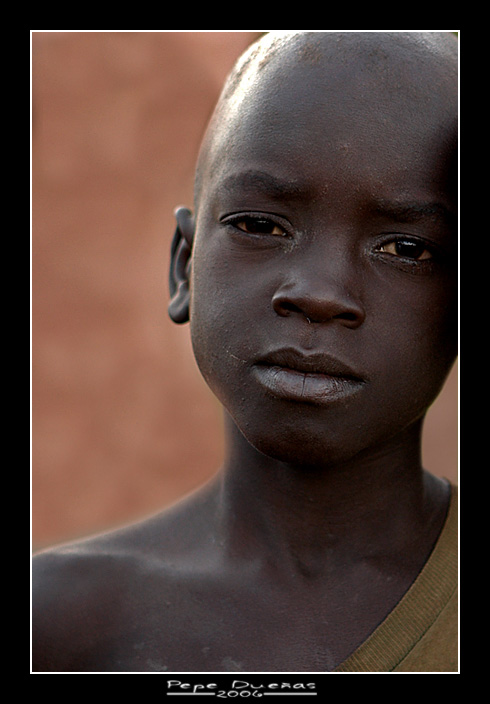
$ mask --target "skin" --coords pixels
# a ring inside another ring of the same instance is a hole
[[[225,88],[205,138],[197,166],[195,211],[179,208],[172,254],[170,317],[179,324],[189,321],[195,356],[204,378],[223,405],[227,452],[221,472],[206,487],[168,511],[135,526],[40,554],[34,559],[34,669],[40,671],[245,671],[331,671],[359,646],[396,605],[427,560],[445,521],[450,491],[447,483],[422,470],[420,444],[424,415],[443,384],[456,356],[456,47],[451,36],[434,34],[340,33],[302,35],[268,39],[238,67]]]

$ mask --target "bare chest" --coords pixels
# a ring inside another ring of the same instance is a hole
[[[95,671],[128,672],[327,672],[332,670],[362,643],[391,610],[400,595],[389,589],[372,591],[366,585],[348,588],[340,583],[337,588],[326,585],[325,590],[294,589],[289,591],[259,584],[220,583],[213,580],[181,580],[173,585],[165,584],[142,585],[117,601],[118,609],[93,632],[89,660],[83,665]]]

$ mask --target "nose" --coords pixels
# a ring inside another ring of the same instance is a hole
[[[272,298],[272,306],[275,312],[281,317],[296,316],[302,316],[308,323],[323,323],[336,321],[346,327],[354,329],[360,326],[365,318],[365,310],[360,295],[360,287],[350,276],[350,285],[346,280],[346,272],[318,271],[318,261],[313,268],[289,273],[288,279],[279,285]]]

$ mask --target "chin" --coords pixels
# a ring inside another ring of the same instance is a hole
[[[303,433],[290,431],[270,433],[270,426],[267,433],[245,427],[236,424],[240,432],[250,449],[254,450],[267,458],[290,465],[315,466],[325,466],[344,462],[353,456],[352,443],[348,443],[346,448],[341,443],[330,440],[315,438],[314,434],[310,432]]]

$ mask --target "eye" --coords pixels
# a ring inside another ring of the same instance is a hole
[[[277,236],[285,236],[286,233],[284,229],[271,220],[262,217],[244,216],[239,216],[241,217],[229,221],[236,228],[248,234],[256,235]]]
[[[432,259],[432,253],[427,247],[425,243],[419,240],[405,237],[397,237],[397,238],[383,244],[379,247],[379,251],[398,257],[415,261],[419,261]]]

